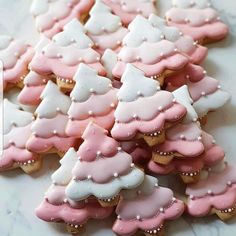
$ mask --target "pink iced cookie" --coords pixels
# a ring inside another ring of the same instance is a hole
[[[165,20],[161,18],[154,14],[149,15],[149,20],[152,25],[153,26],[162,31],[163,35],[164,38],[174,43],[177,49],[182,53],[189,57],[190,61],[191,62],[195,64],[200,64],[206,58],[208,50],[207,48],[197,44],[190,36],[186,35],[185,35],[176,27],[168,26]]]
[[[228,27],[223,23],[218,15],[218,12],[211,7],[211,1],[207,0],[202,1],[180,0],[172,0],[173,6],[166,14],[166,18],[169,25],[172,26],[178,27],[184,34],[189,35],[195,40],[201,43],[201,44],[218,41],[226,37],[229,31]]]
[[[170,189],[157,186],[159,185],[156,178],[146,175],[144,181],[141,186],[133,190],[129,191],[123,191],[122,194],[123,197],[116,208],[117,218],[113,226],[113,231],[117,234],[123,236],[129,236],[134,235],[139,230],[149,235],[158,235],[163,229],[164,222],[167,220],[173,220],[181,216],[184,210],[184,206],[183,202],[174,198],[173,193]]]
[[[87,127],[82,137],[84,141],[81,145],[78,151],[78,160],[72,171],[73,178],[66,188],[66,197],[75,201],[81,201],[86,199],[91,196],[97,198],[102,206],[109,206],[116,205],[119,198],[119,194],[122,189],[131,189],[135,188],[143,182],[144,174],[140,169],[136,168],[132,162],[132,157],[121,149],[118,142],[107,136],[107,131],[92,123],[90,123]]]
[[[235,214],[236,194],[236,172],[234,166],[228,165],[223,162],[208,170],[210,171],[202,173],[202,178],[197,184],[189,185],[186,190],[186,194],[190,197],[187,203],[187,212],[191,215],[198,217],[202,217],[207,215],[211,213],[216,213],[223,221],[231,217]]]
[[[114,13],[120,17],[124,25],[127,25],[139,14],[147,18],[151,13],[156,13],[155,5],[155,1],[151,0],[135,0],[137,1],[129,0],[101,0],[110,7]]]
[[[1,35],[0,38],[0,61],[2,61],[3,65],[3,89],[5,89],[8,87],[17,86],[21,87],[21,84],[20,84],[23,80],[28,71],[28,64],[31,60],[33,56],[34,52],[33,48],[29,45],[27,45],[24,41],[12,38],[12,37],[5,35]]]
[[[75,86],[70,95],[71,97],[72,103],[68,111],[69,119],[66,130],[67,135],[80,138],[89,122],[92,121],[105,129],[110,130],[114,123],[114,111],[118,103],[116,93],[117,95],[117,89],[113,88],[111,80],[105,77],[99,76],[95,70],[84,64],[80,64],[74,78],[76,82]]]
[[[146,76],[155,78],[156,79],[160,79],[165,77],[165,73],[171,73],[182,69],[186,66],[189,61],[188,57],[180,53],[176,48],[175,44],[172,42],[163,38],[163,34],[162,31],[152,26],[150,22],[146,19],[139,15],[131,23],[128,28],[129,32],[124,38],[122,43],[123,45],[118,55],[118,61],[113,71],[113,75],[118,78],[120,78],[124,72],[127,64],[130,63],[132,64],[141,70],[144,71]]]
[[[51,38],[56,34],[59,33],[68,22],[75,18],[83,20],[91,8],[94,3],[94,0],[52,0],[54,1],[48,0],[34,0],[31,6],[30,13],[35,17],[35,21],[36,27],[39,32],[44,34],[46,37]]]
[[[164,129],[166,123],[173,124],[177,122],[185,116],[186,110],[184,106],[179,104],[175,101],[174,96],[169,92],[161,90],[158,82],[145,76],[143,72],[130,64],[128,64],[121,80],[123,84],[118,93],[118,98],[119,102],[115,112],[115,116],[116,120],[111,132],[113,137],[119,140],[130,140],[139,134],[146,135],[152,137],[158,136]]]
[[[19,102],[25,105],[38,105],[40,102],[40,96],[45,87],[47,82],[50,79],[46,76],[42,76],[33,71],[30,71],[27,75],[24,80],[24,87],[19,94],[18,97]]]
[[[52,75],[54,74],[57,78],[60,86],[60,82],[64,84],[64,86],[73,86],[73,77],[78,68],[79,64],[84,63],[95,69],[99,74],[103,75],[107,74],[104,68],[100,62],[100,55],[92,48],[94,44],[90,38],[85,34],[85,30],[82,25],[78,20],[74,19],[65,26],[63,31],[57,34],[40,50],[36,54],[32,60],[30,64],[31,69],[36,72],[42,75]]]
[[[173,91],[184,84],[187,84],[189,92],[193,101],[193,106],[197,113],[199,118],[204,117],[208,112],[213,111],[221,107],[226,104],[230,97],[229,93],[221,89],[221,86],[217,80],[211,77],[207,76],[205,71],[202,70],[205,75],[201,78],[200,76],[195,77],[195,74],[188,73],[192,71],[186,71],[184,70],[178,74],[176,78],[172,76],[167,79],[167,91]],[[180,81],[184,83],[180,85]],[[200,69],[199,74],[201,74],[200,71]]]
[[[67,113],[70,106],[71,102],[70,98],[62,93],[57,86],[53,82],[49,81],[46,86],[41,95],[42,100],[35,112],[37,114],[37,118],[34,122],[31,127],[32,135],[28,141],[27,146],[28,150],[31,150],[38,153],[43,153],[51,151],[56,152],[65,152],[71,147],[76,146],[77,142],[76,138],[70,137],[65,133],[65,129],[68,121],[68,117]]]
[[[197,176],[199,175],[201,170],[205,168],[207,169],[215,165],[223,160],[225,155],[224,150],[219,146],[215,144],[215,141],[212,136],[203,131],[202,134],[202,142],[204,146],[204,152],[199,156],[191,159],[175,159],[168,164],[169,165],[164,165],[158,164],[152,161],[149,162],[148,168],[153,172],[157,174],[160,174],[165,175],[173,172],[176,173],[180,173],[182,177],[188,176],[192,177]]]
[[[103,54],[106,49],[111,49],[114,51],[119,51],[121,46],[122,41],[124,37],[128,32],[128,30],[124,27],[123,27],[119,16],[115,15],[111,13],[111,9],[100,0],[97,0],[90,12],[90,16],[89,20],[85,23],[85,28],[88,32],[88,36],[92,39],[95,44],[95,47],[97,51],[101,54]]]
[[[30,128],[34,117],[31,113],[21,110],[19,106],[12,103],[5,99],[3,105],[4,111],[3,144],[3,152],[0,158],[0,172],[5,170],[19,167],[23,169],[27,174],[37,169],[41,166],[37,166],[38,157],[34,153],[27,150],[26,147],[26,143],[31,135],[31,130]]]

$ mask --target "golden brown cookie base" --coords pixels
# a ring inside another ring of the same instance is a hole
[[[165,140],[165,131],[164,130],[160,132],[162,133],[157,134],[159,135],[154,136],[143,134],[140,133],[136,135],[135,139],[142,139],[140,138],[144,139],[147,144],[151,147],[164,142]]]
[[[196,183],[200,180],[200,171],[193,173],[181,173],[179,174],[182,180],[185,184],[189,184]]]
[[[219,210],[214,208],[213,210],[212,208],[212,213],[215,213],[222,221],[226,221],[230,219],[236,215],[236,208],[235,206],[229,209],[227,209],[223,211]]]
[[[146,236],[164,236],[164,228],[162,225],[161,227],[155,230],[145,231],[142,233]]]
[[[105,200],[98,199],[98,201],[102,207],[112,207],[117,205],[119,201],[120,197],[120,195],[119,195],[115,196],[115,197],[111,199]]]
[[[75,82],[71,80],[67,80],[71,82],[68,82],[64,81],[60,78],[58,78],[57,77],[56,82],[61,91],[65,93],[67,92],[71,92],[74,87],[75,83]]]
[[[207,124],[207,115],[205,115],[205,116],[199,119],[201,125],[203,126]]]
[[[160,155],[160,153],[156,152],[152,152],[152,160],[157,163],[159,164],[166,165],[170,163],[173,159],[174,158],[174,154],[170,153],[172,154],[168,154],[168,153],[165,155]]]
[[[40,158],[38,158],[34,163],[25,165],[21,165],[20,167],[25,173],[30,174],[37,171],[41,168],[42,164],[42,159]]]
[[[86,229],[84,225],[80,225],[66,224],[66,229],[68,233],[73,234],[77,234],[75,235],[85,233]]]

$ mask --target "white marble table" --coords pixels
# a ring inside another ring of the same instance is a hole
[[[49,156],[44,162],[42,170],[30,176],[24,175],[21,171],[16,170],[6,173],[0,175],[0,236],[60,236],[67,235],[63,227],[57,224],[50,224],[40,221],[34,214],[34,208],[39,204],[43,197],[45,191],[50,183],[50,175],[58,166],[58,161],[57,157]],[[231,35],[223,42],[211,45],[209,55],[205,63],[205,66],[209,74],[221,81],[224,88],[228,90],[233,95],[231,101],[228,105],[216,112],[209,115],[209,121],[206,128],[226,150],[226,155],[229,161],[236,164],[236,150],[235,146],[236,130],[236,0],[213,0],[213,4],[220,12],[222,18],[231,28]],[[28,13],[28,10],[31,0],[0,0],[0,33],[11,34],[17,37],[25,38],[28,42],[36,43],[38,36],[34,28],[32,19]],[[193,219],[186,215],[180,219],[168,225],[167,236],[236,236],[236,218],[229,221],[227,224],[220,221],[214,216],[203,219]],[[88,226],[87,233],[83,236],[109,236],[114,235],[109,228],[112,226],[112,216],[111,219],[101,222],[91,222]],[[158,6],[160,15],[163,15],[164,11],[170,6],[170,0],[160,0]],[[173,185],[170,180],[168,184]]]

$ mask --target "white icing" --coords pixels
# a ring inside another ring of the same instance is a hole
[[[205,116],[209,111],[213,111],[223,106],[230,98],[230,94],[222,90],[218,89],[217,91],[212,94],[208,94],[210,95],[203,96],[198,100],[194,102],[193,106],[198,115],[199,118],[201,118]]]
[[[177,102],[183,105],[187,109],[187,113],[183,121],[183,123],[189,123],[195,121],[197,121],[198,117],[198,116],[194,108],[193,107],[193,102],[192,97],[191,99],[188,89],[189,88],[185,85],[181,87],[173,92],[174,97],[176,98]]]
[[[146,175],[145,175],[144,179],[141,185],[140,184],[137,188],[130,190],[123,190],[121,193],[122,197],[125,199],[134,199],[138,196],[136,195],[151,195],[155,190],[155,189],[158,185],[158,179],[152,176]]]
[[[49,1],[47,0],[33,0],[32,4],[31,5],[30,12],[34,15],[38,15],[42,14],[46,12],[48,8],[48,5]]]
[[[96,197],[96,198],[103,199],[111,198],[115,196],[119,193],[121,189],[131,189],[136,187],[141,184],[144,178],[144,173],[140,170],[138,168],[134,168],[128,175],[122,176],[118,178],[115,178],[111,181],[105,184],[99,184],[95,183],[91,180],[86,180],[80,181],[72,180],[69,184],[66,189],[66,195],[71,199],[77,201],[83,200],[92,195]]]
[[[71,104],[71,99],[60,91],[58,86],[51,81],[49,80],[46,86],[41,95],[42,102],[39,105],[35,111],[39,118],[52,118],[56,116],[59,113],[67,114],[67,112]]]
[[[39,41],[36,45],[35,48],[35,52],[37,53],[41,53],[42,49],[51,42],[50,39],[49,39],[43,35],[39,38],[41,39]]]
[[[103,55],[101,59],[101,63],[102,63],[107,73],[107,77],[111,79],[113,78],[112,71],[115,66],[117,62],[117,54],[113,51],[110,49],[106,49],[106,50]]]
[[[123,84],[119,91],[118,92],[117,97],[118,95],[118,100],[122,102],[129,102],[137,100],[140,96],[139,93],[143,94],[141,95],[146,97],[153,96],[159,89],[160,91],[160,84],[155,80],[145,77],[145,73],[137,68],[130,64],[127,64],[125,70],[121,79],[121,81]]]
[[[64,47],[72,44],[76,44],[76,47],[80,49],[84,49],[92,46],[93,45],[93,41],[85,34],[85,30],[83,26],[77,19],[74,19],[64,26],[63,31],[57,34],[53,37],[53,41],[57,43],[59,45]]]
[[[74,79],[76,82],[76,84],[73,89],[70,95],[73,101],[79,102],[83,102],[87,100],[93,93],[99,95],[101,95],[107,93],[111,88],[112,87],[110,79],[98,75],[97,71],[86,65],[82,63],[79,66],[77,71],[74,77]]]
[[[6,49],[8,47],[12,40],[12,37],[11,37],[7,35],[1,35],[0,38],[0,50]]]
[[[172,0],[173,6],[179,8],[190,8],[192,7],[201,9],[209,7],[211,5],[211,1],[209,0]]]
[[[138,15],[130,24],[128,28],[130,31],[125,37],[124,36],[123,43],[129,47],[136,47],[140,46],[143,42],[147,42],[152,43],[157,42],[161,40],[161,36],[162,34],[160,30],[158,30],[152,26],[151,25],[148,20],[140,15]]]
[[[19,106],[12,103],[9,100],[5,99],[4,100],[3,104],[4,110],[4,117],[3,115],[4,121],[3,120],[4,126],[4,134],[6,134],[11,131],[12,127],[16,126],[17,127],[23,127],[31,123],[33,119],[33,117],[32,113],[21,110]]]
[[[121,22],[120,17],[117,16],[111,13],[111,9],[106,5],[99,0],[97,0],[90,12],[90,17],[86,24],[85,23],[85,27],[88,31],[90,33],[94,35],[98,35],[104,32],[110,32],[108,33],[114,32],[121,26]]]
[[[51,178],[54,183],[58,185],[67,185],[71,179],[72,177],[72,170],[78,160],[78,156],[74,148],[70,148],[64,156],[60,161],[61,166],[60,167],[60,168],[55,171],[52,175]]]

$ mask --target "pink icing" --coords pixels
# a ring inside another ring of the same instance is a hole
[[[27,71],[28,64],[32,58],[34,53],[34,51],[32,47],[19,40],[16,40],[12,39],[6,47],[7,48],[2,48],[0,51],[0,58],[3,62],[3,71],[4,87],[5,87],[7,83],[16,83],[20,81],[20,77],[24,75]]]
[[[136,17],[136,15],[140,14],[146,17],[148,17],[151,13],[155,13],[156,11],[153,1],[149,1],[143,2],[139,0],[138,1],[128,0],[123,1],[121,0],[103,0],[103,2],[107,4],[112,10],[115,14],[119,16],[124,24],[127,25]]]
[[[147,134],[155,132],[160,131],[163,129],[166,122],[174,123],[178,121],[180,119],[186,114],[186,110],[185,107],[179,104],[174,104],[171,106],[166,110],[160,113],[150,120],[135,120],[135,119],[127,123],[115,122],[115,123],[111,131],[112,136],[117,139],[120,140],[129,140],[135,137],[138,132],[145,134]],[[145,107],[149,106],[147,103]]]
[[[92,162],[84,162],[86,161],[78,162],[76,163],[75,167],[72,172],[75,177],[79,180],[86,180],[88,175],[92,175],[91,176],[94,182],[101,184],[105,183],[113,179],[114,177],[114,173],[118,173],[120,175],[125,175],[130,171],[130,167],[132,162],[132,157],[124,152],[118,152],[116,155],[111,158],[101,158],[96,160]],[[107,166],[111,166],[113,168],[107,168]],[[106,170],[105,172],[103,171]]]
[[[145,72],[146,76],[152,76],[162,74],[166,69],[175,71],[182,69],[189,62],[188,58],[181,54],[175,51],[175,45],[171,42],[163,40],[155,43],[149,43],[145,42],[140,45],[142,46],[136,47],[131,47],[123,46],[121,50],[118,55],[119,60],[114,68],[112,72],[114,76],[120,78],[124,71],[127,63],[131,63],[136,67]],[[136,59],[139,58],[139,60]]]
[[[35,15],[36,19],[36,27],[37,25],[39,31],[49,38],[52,38],[55,34],[59,33],[68,22],[75,18],[80,18],[89,11],[94,3],[94,0],[73,0],[70,2],[70,6],[66,6],[62,4],[57,6],[59,7],[58,8],[54,8],[48,3],[49,4],[49,8],[46,13],[41,14],[37,14]],[[34,15],[34,12],[31,13]]]
[[[212,208],[215,208],[219,210],[224,210],[235,206],[236,202],[236,186],[235,184],[230,187],[222,194],[211,196],[206,196],[202,198],[193,199],[192,201],[190,198],[187,204],[187,212],[191,215],[192,215],[196,217],[201,217],[205,216],[209,214]]]
[[[64,47],[57,45],[53,41],[45,47],[45,53],[37,53],[32,60],[30,64],[31,69],[35,71],[40,74],[47,75],[54,74],[59,77],[72,80],[73,77],[78,68],[78,65],[83,62],[98,71],[99,75],[106,75],[106,71],[100,62],[100,55],[95,51],[91,48],[81,49],[77,48],[75,45],[71,45]],[[62,58],[58,58],[58,54],[63,55]],[[81,57],[83,61],[77,60]]]
[[[181,30],[184,34],[189,35],[195,40],[203,40],[204,38],[208,38],[214,40],[220,40],[224,38],[228,34],[229,30],[227,26],[219,20],[218,21],[218,16],[217,12],[213,9],[209,8],[203,9],[198,9],[194,8],[190,9],[184,9],[172,8],[166,13],[166,17],[169,25],[177,27]],[[186,23],[186,19],[188,20]]]
[[[78,151],[78,157],[79,155],[81,161],[91,162],[96,160],[97,156],[97,152],[98,150],[101,152],[102,156],[108,157],[112,157],[117,154],[117,150],[119,146],[118,142],[111,138],[107,136],[107,131],[96,125],[92,123],[90,123],[85,130],[82,136],[84,140]]]
[[[55,148],[60,151],[62,152],[66,152],[71,147],[75,147],[77,143],[77,141],[75,138],[71,137],[59,137],[56,135],[51,137],[46,138],[42,138],[34,136],[31,136],[27,143],[26,144],[27,149],[37,153],[43,153],[48,151],[53,148]]]
[[[41,219],[45,221],[63,222],[67,223],[76,224],[84,224],[90,219],[102,219],[106,218],[112,213],[113,209],[108,207],[106,208],[100,207],[102,206],[98,203],[90,203],[86,204],[83,208],[79,209],[77,209],[71,208],[68,204],[58,205],[60,206],[56,205],[57,206],[51,204],[45,200],[41,203],[39,207],[36,208],[36,215]]]
[[[127,220],[119,220],[118,218],[113,226],[113,231],[121,235],[125,236],[129,236],[135,234],[139,229],[144,230],[151,230],[156,229],[161,226],[164,222],[166,220],[173,220],[181,216],[184,210],[184,203],[178,200],[171,205],[171,206],[166,208],[164,213],[160,213],[153,217],[148,219],[144,219],[140,221],[135,219]],[[150,205],[146,205],[146,209],[149,208]]]

